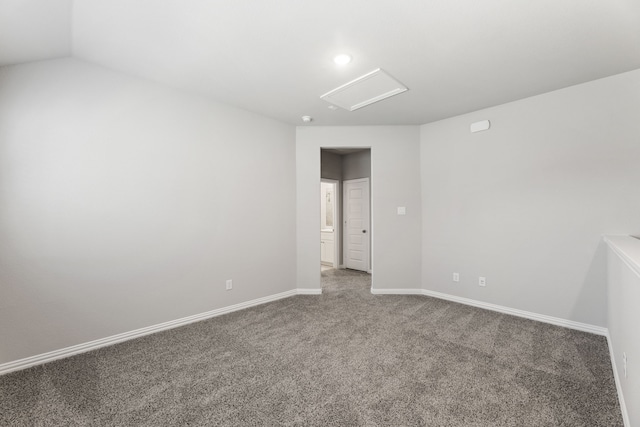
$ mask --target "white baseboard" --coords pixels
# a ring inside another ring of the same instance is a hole
[[[423,289],[381,289],[371,288],[371,293],[377,295],[423,295]]]
[[[622,388],[621,383],[616,365],[616,360],[611,339],[608,331],[606,336],[609,349],[610,357],[616,386],[619,403],[625,427],[631,427],[630,421],[625,402]]]
[[[599,335],[606,336],[608,332],[607,328],[555,317],[493,304],[475,300],[423,289],[424,295],[447,300],[463,304],[498,312],[550,324],[591,333]]]
[[[322,295],[322,289],[304,288],[296,289],[268,296],[190,316],[111,336],[6,363],[0,365],[0,375],[38,365],[133,339],[154,333],[178,327],[199,321],[296,295]],[[423,289],[376,289],[372,288],[370,293],[378,295],[422,295],[434,297],[529,319],[606,336],[610,347],[610,351],[620,403],[625,419],[625,426],[628,426],[628,417],[615,366],[615,360],[608,332],[606,328],[586,324],[492,304]]]
[[[322,293],[322,289],[310,288],[298,288],[296,294],[299,295],[321,295]]]
[[[236,311],[274,301],[296,295],[321,294],[321,289],[296,289],[268,296],[186,317],[150,326],[84,343],[37,355],[2,364],[0,364],[0,375],[24,369],[93,350],[155,333],[166,330],[171,329]]]
[[[394,294],[401,295],[424,295],[480,308],[529,319],[572,329],[591,333],[599,335],[606,336],[608,332],[607,328],[554,317],[493,304],[424,289],[376,289],[372,288],[370,293],[380,295],[390,295]]]

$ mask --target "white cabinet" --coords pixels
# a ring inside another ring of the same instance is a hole
[[[334,231],[321,231],[321,262],[325,264],[332,265],[334,264],[335,252],[335,244]]]

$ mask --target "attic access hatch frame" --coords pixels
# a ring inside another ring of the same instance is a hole
[[[353,111],[371,104],[380,101],[408,90],[409,89],[383,70],[378,68],[320,96],[320,98],[332,104],[340,107],[349,111]]]

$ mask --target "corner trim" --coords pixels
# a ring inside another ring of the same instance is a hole
[[[611,337],[608,331],[607,332],[606,337],[608,345],[610,357],[617,393],[619,403],[622,415],[623,421],[625,427],[631,427],[630,421],[625,402],[620,378],[619,378],[613,346],[612,342]]]
[[[194,315],[122,333],[72,346],[5,363],[0,365],[0,375],[51,362],[60,359],[83,353],[155,333],[171,329],[255,306],[301,294],[320,294],[322,289],[294,289],[292,290],[267,296]]]

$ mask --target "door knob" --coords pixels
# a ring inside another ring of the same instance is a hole
[[[366,233],[367,231],[366,230],[362,230],[362,233]]]

